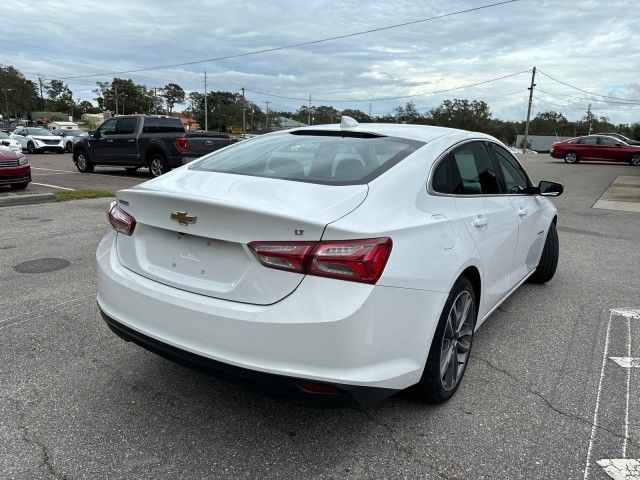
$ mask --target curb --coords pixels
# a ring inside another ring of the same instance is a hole
[[[49,203],[55,201],[55,197],[53,193],[44,193],[40,194],[21,195],[11,194],[7,196],[0,196],[0,207],[6,206],[25,205],[32,204]]]

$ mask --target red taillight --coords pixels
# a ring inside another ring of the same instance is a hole
[[[299,273],[340,279],[373,284],[380,278],[390,254],[392,247],[392,242],[390,238],[381,238],[335,241],[309,242],[250,242],[248,246],[264,266]]]
[[[175,144],[179,152],[184,153],[188,152],[188,139],[185,137],[179,137],[175,138]]]
[[[118,232],[128,236],[132,235],[136,225],[136,221],[134,217],[130,215],[121,208],[114,202],[108,212],[107,217],[113,228]]]

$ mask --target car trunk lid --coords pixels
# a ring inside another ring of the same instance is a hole
[[[332,186],[221,173],[182,169],[135,187],[118,192],[118,204],[136,219],[137,225],[132,236],[118,235],[117,248],[120,262],[127,268],[150,279],[191,292],[227,300],[264,305],[276,302],[292,292],[303,278],[302,274],[269,269],[262,266],[247,247],[247,243],[258,240],[292,240],[315,241],[321,239],[325,226],[357,208],[367,196],[367,185]]]

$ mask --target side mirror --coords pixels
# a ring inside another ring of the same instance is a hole
[[[541,181],[538,186],[538,191],[539,195],[544,196],[552,196],[556,197],[562,194],[564,189],[563,185],[559,183],[548,181]]]

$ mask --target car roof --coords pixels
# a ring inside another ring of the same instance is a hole
[[[328,124],[294,128],[285,130],[284,132],[305,131],[339,131],[378,134],[380,135],[398,137],[427,143],[435,139],[448,136],[457,141],[467,139],[473,139],[482,138],[497,141],[494,137],[482,133],[463,130],[445,127],[421,125],[407,124],[371,123],[361,123],[356,126],[348,128],[341,128],[341,124]]]

